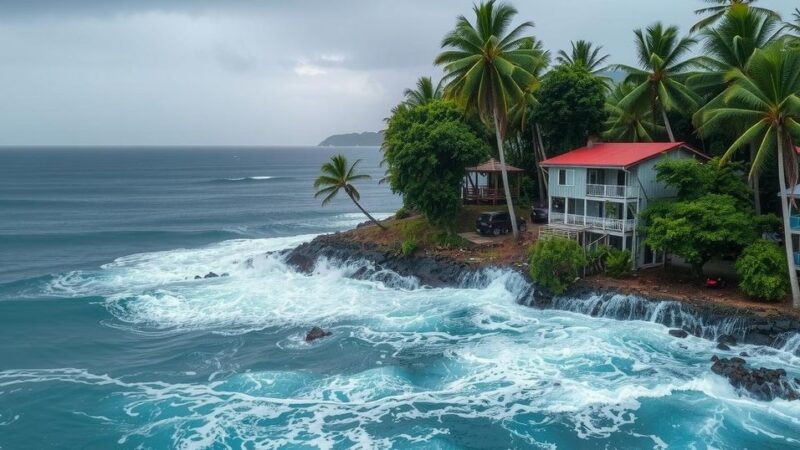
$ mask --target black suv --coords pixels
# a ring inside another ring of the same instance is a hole
[[[548,223],[549,212],[547,207],[532,207],[530,215],[531,221],[534,223]]]
[[[496,236],[509,232],[512,230],[510,216],[508,212],[496,211],[498,212],[486,212],[481,214],[476,221],[476,231],[480,234],[490,234]],[[517,218],[519,231],[524,231],[527,229],[526,220]]]

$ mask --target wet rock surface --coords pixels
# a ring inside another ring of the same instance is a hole
[[[326,331],[319,327],[315,326],[308,332],[304,338],[306,342],[312,342],[318,339],[320,339],[331,335],[333,333]]]
[[[786,377],[786,371],[782,369],[755,368],[751,369],[746,366],[746,361],[741,357],[721,358],[714,356],[711,360],[713,364],[710,369],[716,374],[727,378],[732,386],[759,400],[769,401],[778,398],[792,401],[797,400],[800,396],[796,389]]]
[[[687,331],[680,329],[670,329],[668,332],[671,336],[679,338],[685,338],[689,335]]]

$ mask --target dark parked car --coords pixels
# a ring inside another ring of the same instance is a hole
[[[549,212],[547,207],[533,207],[530,214],[530,218],[533,223],[548,223],[549,217]]]
[[[510,232],[512,230],[510,216],[508,212],[496,211],[498,212],[486,212],[481,214],[476,221],[476,231],[480,234],[490,234],[496,236]],[[517,218],[519,231],[524,231],[527,229],[526,220]]]

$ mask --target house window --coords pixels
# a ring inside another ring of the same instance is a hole
[[[561,186],[570,186],[574,185],[574,170],[568,169],[558,169],[558,184]]]

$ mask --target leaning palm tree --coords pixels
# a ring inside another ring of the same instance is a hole
[[[606,123],[606,130],[603,135],[605,140],[623,142],[653,142],[652,130],[662,134],[665,128],[657,124],[653,118],[651,108],[647,107],[642,107],[638,109],[628,110],[619,107],[619,103],[636,87],[629,83],[620,83],[612,90],[607,99],[606,108],[609,113],[609,118]]]
[[[356,173],[356,168],[361,160],[356,160],[351,166],[343,155],[339,154],[331,157],[330,161],[323,164],[321,168],[321,175],[315,180],[314,185],[317,190],[314,197],[325,196],[322,202],[323,206],[327,205],[342,189],[358,208],[363,213],[376,225],[385,230],[386,228],[363,208],[359,203],[360,195],[358,191],[351,183],[357,180],[363,180],[372,178],[369,175]]]
[[[618,106],[626,111],[634,111],[649,105],[655,118],[661,110],[663,122],[671,142],[676,142],[666,113],[674,110],[695,111],[700,99],[685,83],[689,74],[688,70],[696,64],[695,59],[683,59],[684,55],[690,51],[691,46],[697,42],[690,37],[679,38],[677,26],[665,27],[659,22],[643,30],[635,30],[638,59],[641,68],[624,65],[617,65],[613,67],[628,73],[624,82],[636,84],[635,88],[621,100]]]
[[[559,50],[556,59],[559,64],[575,66],[580,66],[593,74],[597,74],[608,69],[605,65],[606,61],[610,58],[609,54],[601,54],[602,46],[594,46],[591,42],[583,40],[579,40],[574,42],[571,41],[571,51],[568,55],[564,50]]]
[[[441,82],[434,86],[431,77],[420,77],[417,81],[415,89],[405,89],[404,94],[405,99],[404,102],[408,107],[413,107],[426,104],[431,101],[442,98]]]
[[[700,20],[692,27],[691,31],[694,32],[712,25],[719,20],[729,11],[741,6],[749,7],[758,13],[772,16],[777,19],[781,19],[778,13],[767,8],[752,6],[759,0],[702,0],[706,3],[715,5],[695,10],[695,13],[699,15],[709,14],[708,16]]]
[[[459,16],[455,28],[444,37],[441,47],[445,49],[435,60],[435,64],[444,66],[445,95],[456,100],[470,110],[476,111],[484,122],[494,127],[500,161],[503,166],[501,175],[514,236],[519,236],[507,175],[503,145],[506,130],[508,110],[515,100],[524,95],[524,87],[529,86],[534,76],[526,68],[533,66],[538,55],[536,50],[526,45],[531,39],[522,34],[533,26],[533,22],[525,22],[510,30],[509,26],[517,12],[512,6],[491,0],[473,6],[475,17],[474,26],[465,16]]]
[[[790,223],[790,208],[787,192],[788,188],[796,186],[798,170],[795,143],[800,142],[800,50],[787,48],[777,42],[764,49],[756,50],[743,70],[735,69],[727,76],[731,83],[724,95],[725,104],[698,113],[695,118],[699,131],[704,133],[714,129],[733,125],[745,130],[725,153],[721,161],[725,163],[740,149],[751,143],[757,145],[758,149],[750,173],[750,177],[762,170],[768,161],[777,159],[781,206],[783,217],[784,238],[794,307],[800,308],[800,295],[794,261]]]

